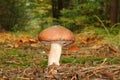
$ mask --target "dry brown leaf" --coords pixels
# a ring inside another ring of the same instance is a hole
[[[29,43],[32,44],[39,42],[35,39],[31,39],[33,38],[29,39]]]
[[[22,35],[20,38],[20,40],[22,43],[26,43],[30,41],[28,40],[32,38],[30,36],[26,36]]]
[[[19,47],[22,43],[20,40],[15,40],[14,42],[14,46],[15,48]]]
[[[79,51],[80,49],[78,46],[74,45],[70,46],[69,46],[66,51],[66,52],[62,54],[66,55],[70,55],[71,53],[75,53]]]
[[[109,50],[112,51],[116,53],[117,51],[118,50],[114,47],[109,46]]]
[[[102,72],[99,74],[101,74],[106,77],[107,77],[111,80],[116,80],[114,78],[114,74],[110,72]]]
[[[68,47],[68,51],[74,51],[79,50],[79,47],[78,47],[74,45]]]

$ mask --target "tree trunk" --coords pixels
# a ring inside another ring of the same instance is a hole
[[[60,10],[64,9],[63,8],[63,0],[52,0],[52,7],[53,17],[55,18],[59,18],[60,16]]]
[[[118,22],[118,0],[111,0],[111,5],[110,16],[110,20],[112,24],[114,24]]]
[[[63,0],[58,0],[58,17],[62,16],[61,15],[60,12],[63,8]]]
[[[59,17],[57,15],[57,0],[52,0],[52,13],[54,18],[55,18]]]

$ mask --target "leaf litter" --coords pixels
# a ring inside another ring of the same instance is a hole
[[[70,56],[79,57],[84,57],[88,58],[92,56],[97,57],[106,57],[102,62],[102,63],[94,65],[87,65],[86,67],[86,64],[70,63],[61,63],[61,65],[60,66],[52,65],[48,67],[40,67],[39,65],[35,65],[26,67],[18,67],[17,69],[12,68],[10,69],[0,68],[0,80],[12,80],[16,79],[25,80],[119,80],[120,78],[120,65],[118,64],[106,64],[107,60],[107,58],[119,58],[120,56],[120,49],[114,46],[104,42],[104,38],[101,36],[97,36],[93,33],[88,36],[88,34],[85,34],[81,33],[76,35],[76,42],[72,45],[68,46],[67,48],[63,48],[63,51],[62,56],[67,57],[72,57]],[[9,48],[10,49],[16,48],[17,49],[21,49],[23,50],[27,48],[28,49],[31,51],[32,50],[37,51],[38,48],[40,48],[41,45],[43,49],[43,50],[38,51],[39,53],[45,52],[43,53],[48,53],[49,49],[49,47],[43,46],[37,39],[27,35],[21,35],[20,37],[16,37],[15,35],[7,33],[0,33],[0,44],[1,44],[0,48],[2,48],[0,51],[0,54],[4,54],[4,51],[2,51],[3,48],[7,49]],[[11,61],[13,60],[6,62],[8,63],[19,64],[17,63],[22,61]],[[34,48],[37,48],[37,49],[34,50]]]
[[[52,65],[48,67],[42,68],[36,65],[25,68],[19,69],[20,68],[13,70],[7,70],[1,69],[0,72],[0,78],[1,80],[3,79],[8,80],[6,79],[10,80],[8,79],[12,80],[13,79],[30,80],[119,80],[120,78],[120,65],[102,65],[87,67],[83,65],[72,63],[74,64],[70,63],[66,63],[68,64],[61,64],[60,66]]]

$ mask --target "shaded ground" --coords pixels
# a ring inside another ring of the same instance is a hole
[[[22,36],[17,38],[14,36],[10,34],[5,34],[0,35],[0,80],[119,80],[120,78],[120,58],[119,60],[120,54],[120,48],[116,46],[111,45],[105,42],[104,43],[104,38],[101,36],[97,36],[93,34],[84,34],[80,34],[76,35],[76,42],[72,45],[63,48],[63,52],[61,58],[61,64],[59,67],[54,65],[47,67],[47,55],[44,53],[49,53],[49,50],[50,48],[51,47],[42,45],[36,38],[33,38],[29,36],[22,35]]]

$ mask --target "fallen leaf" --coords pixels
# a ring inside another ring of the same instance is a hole
[[[74,45],[68,47],[68,51],[74,51],[79,50],[79,47],[78,47]]]

